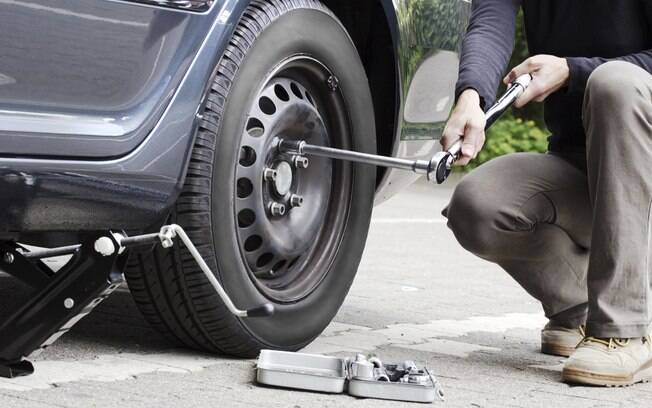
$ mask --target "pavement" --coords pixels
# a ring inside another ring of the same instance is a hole
[[[439,212],[450,196],[454,182],[437,188],[420,182],[375,209],[368,243],[358,275],[349,296],[331,326],[304,351],[346,357],[358,353],[375,354],[386,362],[410,360],[429,366],[442,384],[447,400],[433,405],[452,407],[652,407],[652,384],[644,384],[618,389],[570,386],[559,382],[562,359],[539,354],[539,332],[545,321],[539,304],[531,298],[499,268],[467,253],[455,242]],[[239,360],[172,348],[141,318],[126,288],[121,289],[50,348],[35,359],[36,374],[29,377],[0,381],[0,408],[81,407],[284,407],[297,408],[320,407],[419,407],[415,404],[355,398],[348,396],[265,388],[254,384],[254,360]],[[6,276],[0,276],[0,318],[6,315],[30,293],[25,286]]]

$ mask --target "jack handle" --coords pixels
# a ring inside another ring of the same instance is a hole
[[[160,232],[138,236],[128,237],[122,237],[114,235],[122,248],[161,243],[164,248],[171,248],[174,244],[174,238],[178,237],[182,241],[201,270],[229,311],[234,315],[238,317],[244,318],[267,317],[273,315],[275,311],[274,306],[270,303],[265,303],[255,307],[244,310],[239,309],[235,305],[230,297],[216,278],[191,240],[181,226],[174,224],[172,225],[166,225],[161,228]]]
[[[173,239],[178,236],[184,244],[206,277],[228,309],[233,315],[244,318],[263,317],[267,317],[274,314],[274,307],[271,303],[267,303],[245,310],[238,309],[234,304],[230,297],[223,288],[210,269],[199,252],[186,233],[183,228],[177,224],[163,226],[159,234],[163,248],[170,248],[173,244]]]
[[[509,87],[503,96],[492,106],[486,111],[485,116],[486,121],[485,130],[489,128],[525,91],[530,84],[532,77],[530,74],[524,74],[516,79]],[[448,150],[437,153],[431,161],[431,170],[427,176],[429,180],[441,185],[448,178],[452,170],[453,164],[460,158],[463,144],[463,140],[459,138]]]

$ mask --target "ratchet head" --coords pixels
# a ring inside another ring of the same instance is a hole
[[[462,149],[462,141],[460,139],[447,149],[449,150],[439,152],[433,156],[430,162],[429,169],[427,177],[429,181],[435,182],[438,184],[442,184],[449,176],[452,170],[454,164],[460,157]]]
[[[453,164],[455,160],[454,155],[447,151],[441,151],[434,155],[430,162],[429,170],[427,175],[427,179],[433,183],[442,184],[449,176],[452,170]]]

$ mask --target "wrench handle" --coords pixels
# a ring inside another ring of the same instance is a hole
[[[527,89],[533,77],[529,74],[524,74],[516,79],[509,87],[500,99],[499,99],[486,111],[485,116],[486,121],[485,130],[487,130]]]
[[[457,161],[461,156],[462,151],[463,141],[464,140],[460,139],[454,143],[447,151],[447,153],[451,155],[453,158],[453,162]]]
[[[489,129],[494,122],[525,92],[533,77],[529,74],[524,74],[516,79],[509,87],[502,97],[495,102],[485,113],[485,118],[486,122],[485,126],[485,130]],[[457,161],[461,155],[462,145],[463,143],[461,138],[446,151],[453,156],[454,160],[452,161]]]
[[[526,74],[517,78],[509,87],[503,96],[485,112],[485,131],[526,91],[532,79],[531,74]],[[451,172],[453,164],[460,158],[462,153],[463,140],[461,137],[448,149],[435,155],[431,160],[428,175],[428,179],[434,181],[438,184],[442,184],[447,179]]]

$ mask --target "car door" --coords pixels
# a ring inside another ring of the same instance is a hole
[[[213,18],[210,12],[197,12],[187,8],[181,9],[155,7],[151,4],[178,3],[213,3],[204,1],[189,2],[86,0],[0,0],[0,155],[69,158],[115,158],[132,150],[144,139],[164,110],[210,28]]]

